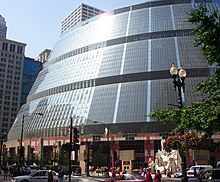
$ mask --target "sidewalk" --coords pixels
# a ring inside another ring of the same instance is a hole
[[[104,175],[103,175],[100,173],[93,172],[92,175],[90,172],[90,176],[87,176],[86,173],[82,173],[82,176],[87,177],[100,178],[105,178],[103,179],[111,178],[111,173],[109,177],[107,177]],[[76,175],[76,177],[77,177],[77,176]]]
[[[100,173],[99,174],[95,172],[93,172],[89,177],[98,179],[103,180],[110,178],[111,178],[111,174],[109,171],[109,177],[105,177],[107,176],[103,175]],[[172,174],[171,178],[167,177],[166,175],[162,174],[162,181],[181,181],[181,178],[175,178]],[[87,178],[88,176],[87,177],[85,173],[81,175],[85,177]],[[152,178],[154,179],[155,174],[152,174]]]

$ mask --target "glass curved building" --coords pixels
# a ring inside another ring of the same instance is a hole
[[[8,135],[8,141],[17,141],[21,135],[21,127],[23,122],[24,140],[44,138],[54,139],[68,136],[68,129],[70,125],[70,118],[72,118],[74,126],[85,126],[84,134],[105,133],[97,123],[101,123],[106,126],[111,126],[115,129],[109,129],[113,133],[143,133],[157,131],[165,132],[161,125],[149,118],[148,114],[152,111],[161,108],[171,107],[177,103],[178,95],[174,90],[169,70],[173,62],[179,69],[181,65],[187,70],[186,87],[183,103],[187,106],[191,102],[200,99],[193,90],[198,83],[211,75],[208,66],[199,48],[193,47],[194,37],[192,30],[194,26],[186,21],[190,10],[199,5],[188,0],[168,1],[154,1],[123,7],[84,21],[65,31],[55,45],[44,68],[39,74],[31,90],[26,103],[21,108]],[[209,3],[210,8],[220,8],[218,3]],[[31,113],[43,113],[42,117]]]

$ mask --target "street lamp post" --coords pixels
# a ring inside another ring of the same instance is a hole
[[[38,115],[42,116],[44,114],[40,113],[30,113],[26,115],[23,115],[22,119],[21,130],[20,142],[19,155],[19,164],[20,172],[23,172],[21,171],[22,163],[22,153],[24,152],[23,149],[22,143],[23,139],[23,133],[24,123],[24,119],[26,116],[33,115]]]
[[[175,91],[177,86],[178,94],[178,108],[181,109],[183,108],[183,103],[182,94],[182,90],[184,94],[185,90],[185,83],[184,81],[186,77],[186,71],[181,67],[179,71],[173,62],[171,69],[170,67],[170,75],[171,73],[173,80],[173,84],[175,89]],[[182,176],[181,181],[183,182],[187,182],[188,180],[186,172],[186,157],[181,151],[182,164],[181,162],[182,170]],[[184,132],[184,131],[182,131],[181,133],[183,136]]]
[[[173,84],[176,91],[176,86],[178,90],[178,97],[179,95],[178,102],[178,106],[181,110],[183,106],[182,95],[182,91],[181,91],[182,89],[184,94],[185,90],[185,83],[184,81],[186,77],[186,71],[181,67],[179,71],[176,66],[173,63],[172,66],[170,69],[170,75],[171,73],[173,80]]]

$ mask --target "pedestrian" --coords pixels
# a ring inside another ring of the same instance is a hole
[[[105,166],[105,176],[108,177],[109,177],[109,173],[108,166]]]
[[[26,172],[28,175],[31,174],[31,170],[30,166],[27,166],[26,171]]]
[[[157,172],[155,174],[154,182],[161,182],[162,174],[161,176],[160,170],[157,170]]]
[[[4,165],[3,169],[4,171],[4,180],[8,181],[7,180],[8,174],[8,170],[9,170],[7,165]]]
[[[147,168],[145,167],[143,168],[144,176],[146,175]]]
[[[146,177],[146,182],[153,182],[153,180],[151,174],[151,168],[147,168]]]
[[[63,182],[63,177],[64,175],[62,169],[60,169],[58,175],[58,182]]]
[[[116,171],[114,166],[112,169],[112,177],[115,177],[116,175]]]
[[[54,180],[53,171],[50,169],[49,169],[46,174],[47,174],[48,178],[48,182],[54,182]]]
[[[122,173],[122,174],[126,174],[127,173],[126,168],[125,166],[124,169]]]
[[[143,169],[141,165],[138,173],[141,175],[142,175]]]
[[[104,167],[101,167],[102,176],[103,174],[104,176],[105,169],[104,171]]]

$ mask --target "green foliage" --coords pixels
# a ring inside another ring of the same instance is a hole
[[[63,166],[67,166],[69,163],[69,151],[68,150],[70,149],[66,148],[66,145],[65,144],[61,146],[61,148],[58,159],[59,159],[59,165]]]
[[[196,28],[192,31],[194,32],[196,36],[195,38],[195,42],[194,46],[202,46],[202,51],[204,55],[209,63],[209,64],[213,64],[220,65],[220,18],[219,14],[215,11],[209,12],[205,5],[206,4],[201,4],[199,8],[195,9],[190,12],[190,17],[188,21],[195,24]]]
[[[94,154],[94,159],[93,160],[94,162],[93,163],[95,167],[100,167],[105,165],[106,164],[106,160],[104,155],[101,149],[98,149]]]
[[[158,119],[165,122],[174,123],[176,127],[173,132],[178,132],[195,130],[204,134],[203,138],[210,137],[214,133],[220,130],[220,69],[215,72],[213,76],[204,81],[197,85],[196,89],[198,93],[202,94],[204,99],[200,102],[196,102],[192,103],[189,107],[180,109],[160,109],[151,113],[150,112],[150,117]],[[195,42],[194,46],[201,46],[203,53],[207,60],[209,64],[220,65],[220,17],[216,11],[212,12],[208,12],[208,11],[204,4],[199,7],[191,11],[190,14],[189,22],[196,24],[196,28],[194,29],[195,37]]]

